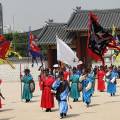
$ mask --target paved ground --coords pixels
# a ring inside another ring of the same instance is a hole
[[[7,100],[3,101],[3,107],[0,111],[0,120],[59,120],[59,114],[58,110],[57,101],[55,107],[51,113],[47,113],[39,107],[40,103],[40,96],[41,94],[38,87],[37,77],[39,73],[38,70],[37,72],[38,67],[32,68],[31,71],[36,81],[36,88],[32,102],[27,104],[22,101],[21,102],[20,94],[21,92],[20,91],[19,72],[19,64],[16,64],[16,70],[12,70],[8,65],[0,65],[0,79],[1,77],[4,81],[2,85],[1,86],[2,91],[6,99]],[[90,107],[88,108],[87,109],[83,102],[82,104],[81,97],[79,101],[80,102],[73,103],[71,99],[70,100],[70,104],[72,105],[72,109],[69,109],[68,116],[68,117],[64,119],[69,120],[120,120],[120,89],[119,84],[117,86],[117,93],[115,97],[111,97],[105,92],[100,93],[96,91],[93,97],[92,98],[92,102]],[[22,65],[23,69],[26,65]]]

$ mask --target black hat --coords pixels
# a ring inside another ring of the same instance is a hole
[[[30,73],[30,68],[29,70],[28,68],[23,71],[26,73]]]

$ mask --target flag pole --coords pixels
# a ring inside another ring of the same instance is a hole
[[[27,59],[28,63],[28,69],[29,67],[29,58],[30,46],[30,38],[31,26],[29,26],[28,39],[27,49],[27,53],[28,61]]]
[[[21,62],[20,64],[20,76],[21,88],[21,102],[22,100],[22,83],[21,79],[22,75],[21,70]]]

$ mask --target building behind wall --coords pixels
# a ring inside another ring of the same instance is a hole
[[[46,26],[42,28],[41,32],[39,35],[39,44],[45,46],[46,48],[46,53],[48,57],[48,64],[50,68],[51,66],[57,62],[56,51],[56,35],[65,42],[74,50],[75,50],[79,59],[83,61],[84,65],[87,66],[92,64],[92,61],[90,57],[88,57],[87,48],[88,33],[88,29],[89,11],[92,11],[98,16],[99,20],[98,22],[107,30],[110,32],[108,33],[112,33],[112,28],[113,24],[116,28],[118,37],[120,34],[120,9],[112,9],[94,10],[81,10],[80,7],[77,7],[73,12],[67,23],[56,23],[49,21],[47,25]]]

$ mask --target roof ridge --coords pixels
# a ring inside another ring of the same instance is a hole
[[[80,13],[88,13],[90,11],[103,13],[108,12],[120,12],[120,8],[116,8],[112,9],[91,9],[87,10],[87,9],[76,10],[72,13],[74,14],[77,13],[75,14]]]
[[[57,26],[66,25],[68,23],[58,23],[54,22],[52,23],[47,23],[47,26]]]

